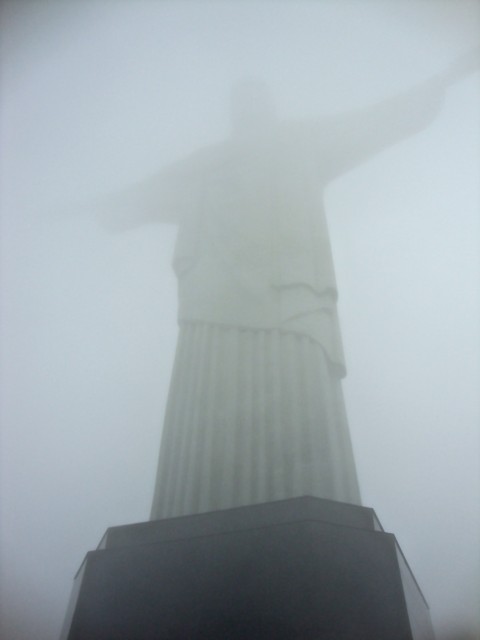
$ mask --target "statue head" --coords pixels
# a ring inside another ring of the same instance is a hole
[[[231,92],[230,115],[231,113],[231,124],[234,135],[244,136],[257,135],[271,127],[276,122],[276,115],[273,100],[269,89],[267,85],[264,81],[257,79],[246,79],[237,83],[233,88]]]

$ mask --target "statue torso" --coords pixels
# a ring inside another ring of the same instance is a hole
[[[174,267],[179,280],[179,321],[200,321],[240,327],[292,331],[304,334],[323,344],[334,362],[342,365],[343,359],[335,307],[336,287],[327,226],[321,200],[321,179],[306,140],[277,131],[253,140],[231,141],[197,154],[181,184],[182,192],[182,217],[174,260]]]

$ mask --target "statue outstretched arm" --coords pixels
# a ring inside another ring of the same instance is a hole
[[[121,232],[147,224],[159,222],[178,224],[181,213],[181,199],[179,195],[179,176],[175,168],[168,168],[146,179],[131,185],[117,192],[98,197],[91,204],[90,209],[103,227],[112,232]]]
[[[332,179],[353,168],[377,153],[419,132],[429,124],[440,110],[447,89],[450,85],[479,68],[480,51],[476,49],[461,57],[443,73],[437,75],[394,97],[377,104],[342,115],[329,117],[314,125],[309,133],[315,144],[314,153],[318,158],[322,174],[327,179]]]

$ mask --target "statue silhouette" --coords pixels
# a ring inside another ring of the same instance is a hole
[[[450,70],[382,103],[350,113],[308,121],[279,121],[265,83],[251,79],[234,88],[231,105],[232,134],[229,139],[198,151],[109,202],[115,213],[112,224],[122,229],[145,220],[174,222],[180,226],[173,264],[178,279],[180,331],[166,412],[151,519],[195,513],[304,495],[360,504],[360,495],[341,387],[345,367],[336,305],[337,288],[321,191],[328,183],[380,151],[425,128],[440,108],[446,87],[476,67],[479,58],[476,51],[463,57]]]

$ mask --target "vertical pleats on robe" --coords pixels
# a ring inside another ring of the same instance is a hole
[[[188,322],[181,326],[165,419],[151,518],[155,519],[203,512],[305,495],[359,504],[360,497],[340,381],[320,345],[307,337],[275,330],[251,330]]]

